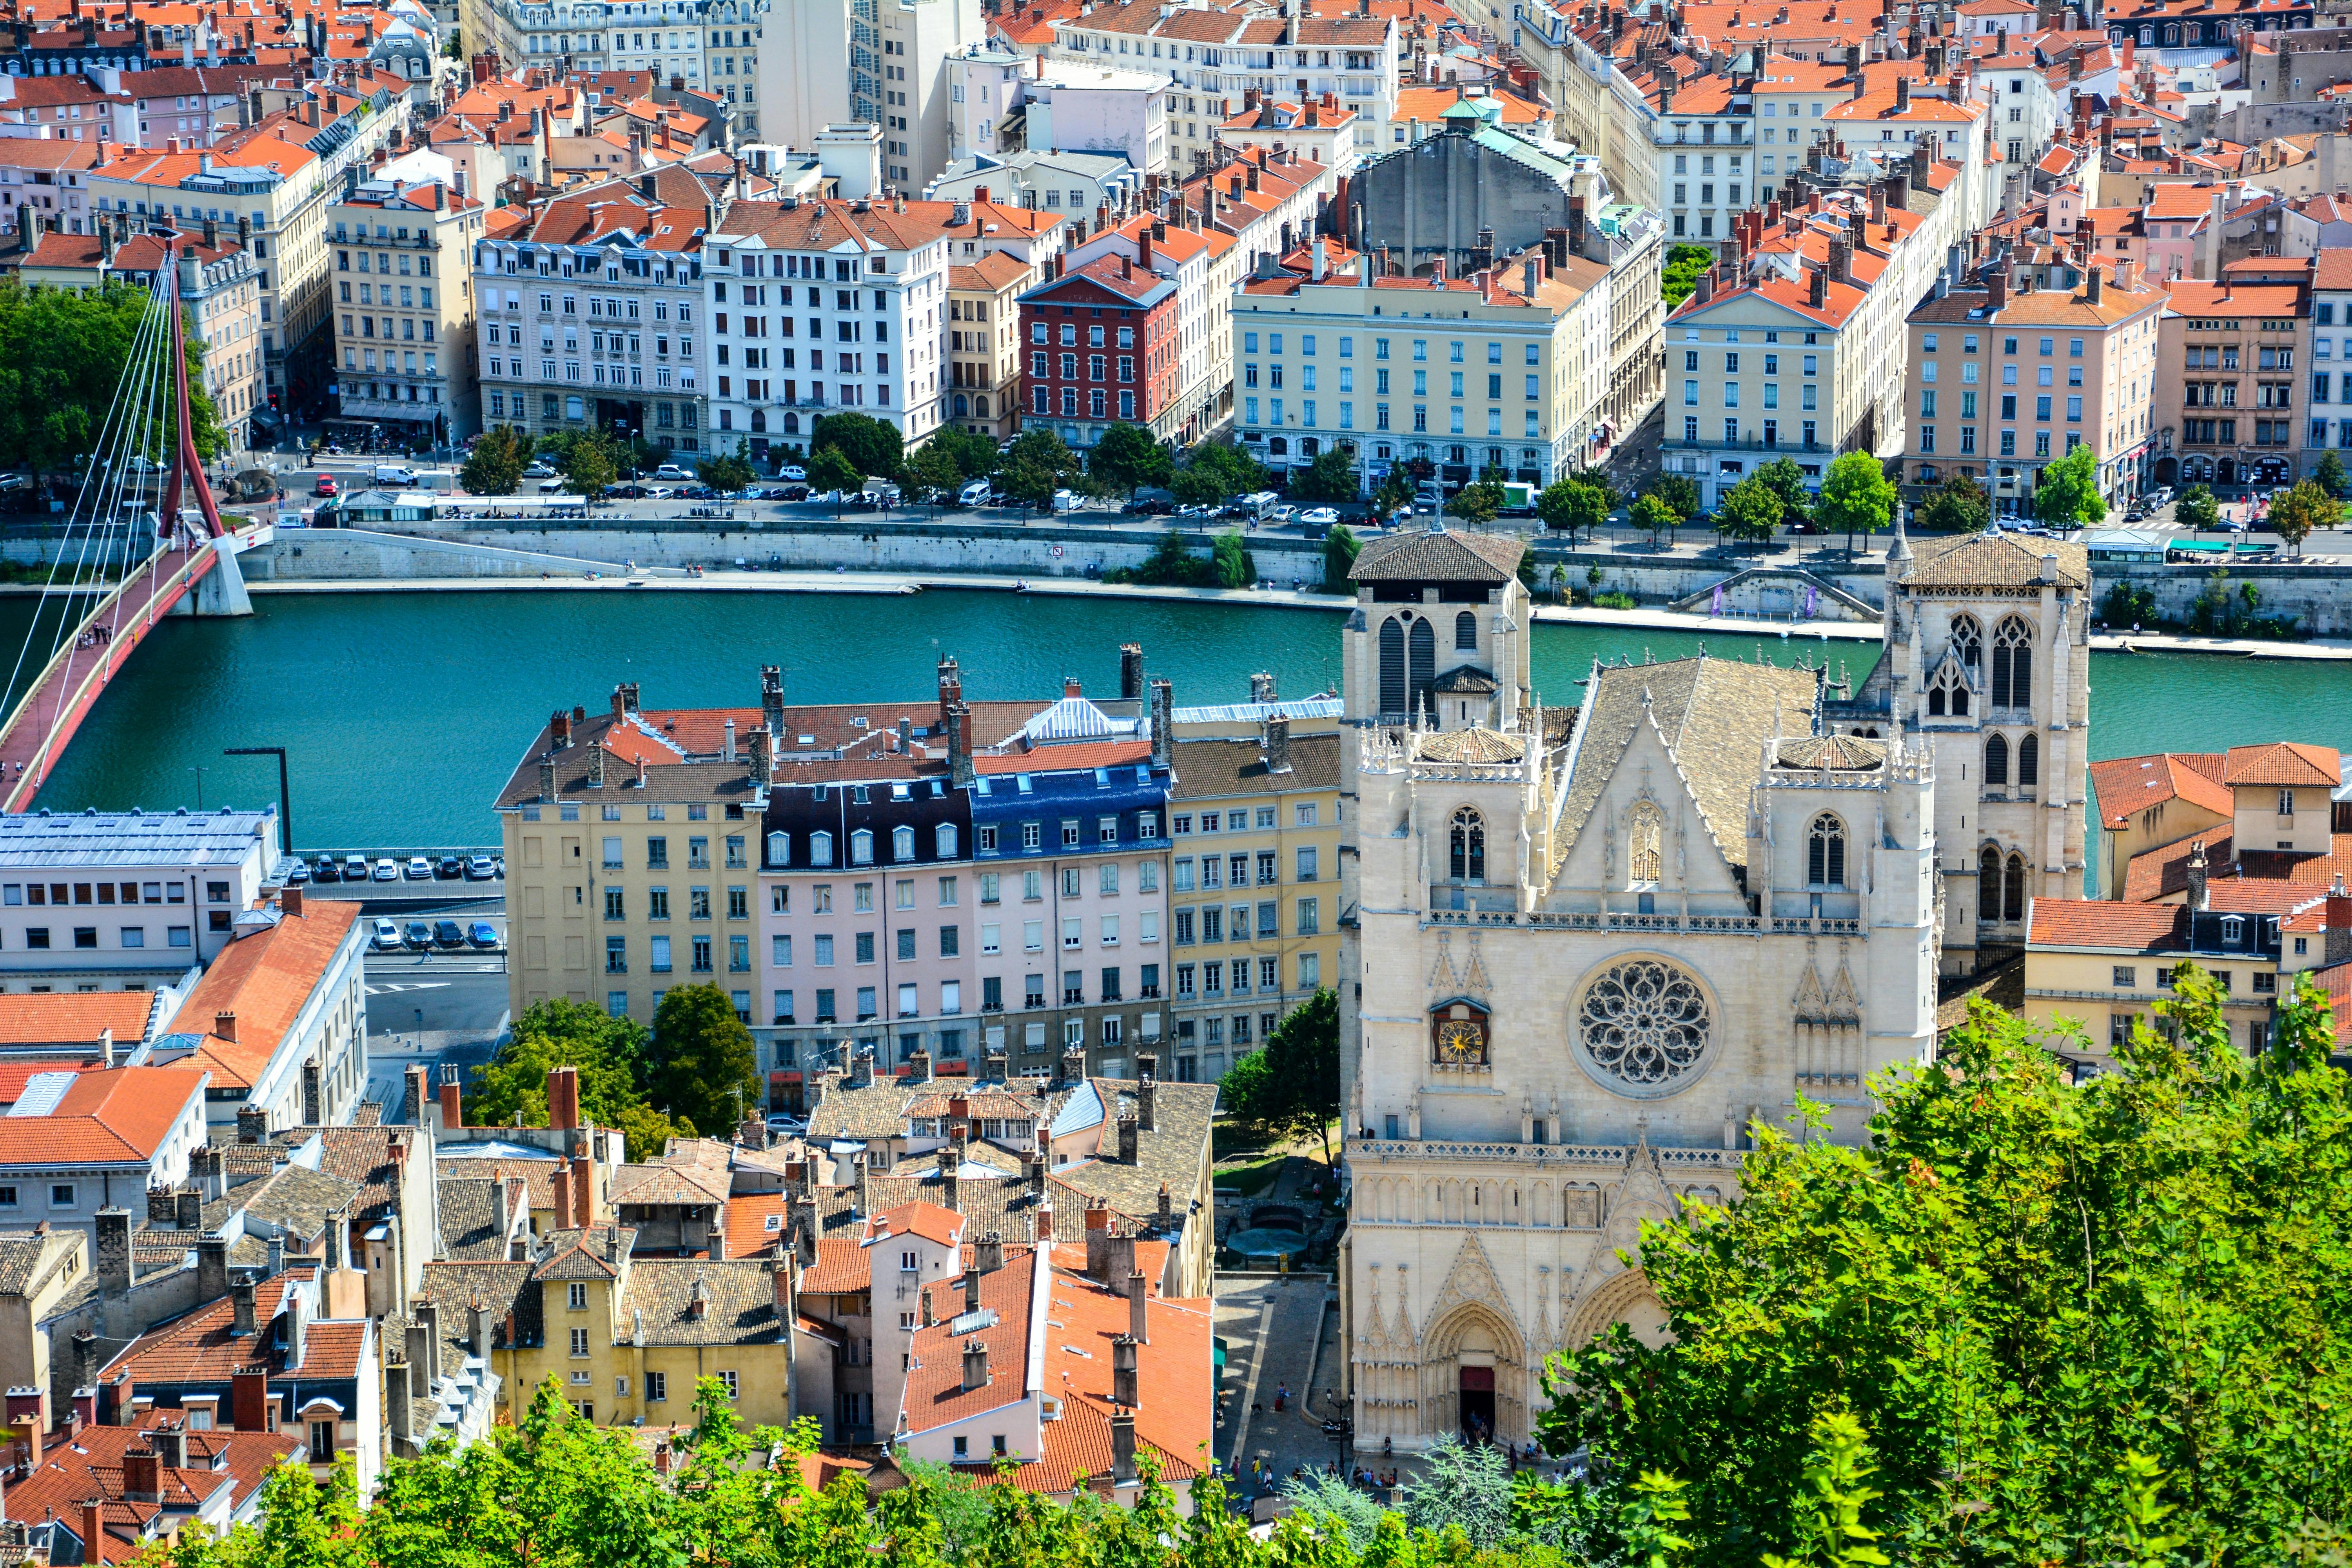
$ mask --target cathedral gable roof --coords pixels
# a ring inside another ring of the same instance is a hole
[[[1582,740],[1573,758],[1555,843],[1572,846],[1591,818],[1616,768],[1643,722],[1645,692],[1649,714],[1683,777],[1719,852],[1733,868],[1745,868],[1747,805],[1765,744],[1777,726],[1799,736],[1811,731],[1820,679],[1814,670],[1700,657],[1663,663],[1598,668],[1590,687]]]

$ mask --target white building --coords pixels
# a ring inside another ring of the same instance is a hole
[[[174,811],[0,816],[0,985],[10,991],[150,990],[174,983],[194,965],[213,961],[232,942],[236,916],[252,905],[278,855],[277,810],[192,812]]]
[[[1122,157],[1138,175],[1164,170],[1168,153],[1166,121],[1169,82],[1165,75],[1039,58],[1033,64],[1017,53],[972,47],[947,59],[950,162],[1028,152],[1108,153]]]
[[[884,179],[901,191],[920,190],[951,161],[950,83],[945,60],[987,40],[979,0],[782,0],[769,14],[757,45],[758,81],[767,110],[762,127],[767,139],[801,147],[812,146],[824,127],[835,121],[866,121],[883,130]]]
[[[803,449],[816,416],[850,410],[891,423],[911,447],[935,431],[944,416],[944,353],[950,208],[937,203],[790,199],[780,203],[737,202],[703,242],[705,307],[710,325],[709,405],[712,438],[724,451],[747,439],[754,458],[764,460],[777,442]]]
[[[0,1120],[0,1221],[12,1228],[79,1228],[97,1241],[99,1211],[139,1205],[150,1188],[174,1186],[187,1177],[190,1153],[206,1147],[205,1097],[209,1077],[195,1066],[83,1068],[64,1065],[36,1072],[16,1089]],[[100,1272],[110,1261],[101,1249],[96,1256]]]
[[[1359,559],[1343,654],[1354,809],[1341,863],[1358,924],[1342,935],[1342,1068],[1352,1215],[1342,1254],[1342,1334],[1359,1441],[1420,1450],[1444,1433],[1482,1428],[1523,1442],[1542,1403],[1543,1358],[1621,1321],[1655,1343],[1667,1323],[1645,1276],[1624,1262],[1643,1221],[1672,1221],[1685,1198],[1717,1203],[1737,1194],[1751,1122],[1790,1125],[1798,1095],[1827,1107],[1830,1137],[1857,1139],[1871,1110],[1868,1074],[1934,1059],[1940,866],[1973,865],[1974,828],[1957,840],[1944,825],[1976,805],[1926,693],[1946,679],[1945,626],[2031,624],[2018,654],[2032,673],[2035,719],[2083,711],[2075,688],[2088,596],[2066,581],[2036,583],[2029,540],[1956,539],[1896,564],[1887,643],[1927,650],[1931,664],[1894,668],[1888,692],[1849,700],[1824,668],[1706,658],[1593,668],[1579,709],[1535,709],[1518,541],[1430,531],[1374,542]],[[2045,814],[2079,836],[2082,806],[2072,790]]]

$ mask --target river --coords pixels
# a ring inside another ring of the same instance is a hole
[[[1140,641],[1150,674],[1171,678],[1179,705],[1243,700],[1252,671],[1272,670],[1284,695],[1307,695],[1337,683],[1340,613],[967,591],[907,595],[529,593],[257,595],[251,618],[166,621],[98,702],[38,802],[50,809],[148,807],[266,804],[277,788],[272,758],[222,756],[226,745],[283,745],[288,749],[297,847],[436,847],[496,843],[490,802],[551,709],[604,703],[616,681],[638,681],[646,706],[757,705],[759,666],[779,663],[792,700],[932,700],[936,658],[955,654],[971,698],[1050,695],[1066,674],[1097,693],[1116,690],[1119,643]],[[2093,656],[2093,758],[2283,739],[2351,745],[2352,663],[2113,654]],[[1605,621],[1535,629],[1535,679],[1546,701],[1572,704],[1592,658],[1684,657],[1704,641],[1719,656],[1791,659],[1807,648],[1780,640],[1612,628]],[[33,601],[0,600],[0,648],[21,644]],[[1809,650],[1864,676],[1869,645],[1832,642]]]

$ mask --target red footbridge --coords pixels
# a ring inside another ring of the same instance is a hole
[[[87,467],[47,580],[6,689],[15,697],[0,727],[0,810],[27,811],[94,702],[161,618],[186,604],[186,613],[222,615],[250,613],[236,556],[273,533],[268,523],[235,530],[225,527],[204,471],[189,417],[184,327],[179,299],[184,261],[181,237],[167,237],[142,329]],[[99,589],[82,578],[130,563],[112,587]]]

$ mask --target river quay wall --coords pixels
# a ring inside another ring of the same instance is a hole
[[[290,531],[245,558],[246,575],[260,582],[407,580],[643,571],[667,576],[692,567],[722,574],[741,563],[757,570],[1026,578],[1086,578],[1142,564],[1159,546],[1159,532],[1057,521],[1025,524],[954,516],[937,521],[851,515],[844,518],[772,517],[731,524],[602,520],[594,526],[531,529],[441,523],[393,533],[346,530]],[[1828,550],[1800,556],[1790,544],[1755,557],[1652,555],[1644,546],[1589,546],[1572,551],[1540,536],[1533,542],[1545,583],[1557,564],[1580,599],[1592,591],[1630,594],[1643,605],[1663,608],[1726,591],[1725,611],[1742,619],[1859,618],[1885,603],[1884,556]],[[2314,637],[2352,637],[2352,564],[2234,563],[2227,587],[2234,599],[2250,584],[2263,616],[2291,616]],[[2094,570],[2099,594],[2120,579],[2152,594],[2160,617],[2185,621],[2213,574],[2195,566],[2100,563]],[[1260,576],[1279,587],[1318,584],[1323,564],[1318,542],[1290,536],[1252,534],[1247,541]],[[1187,547],[1205,552],[1213,536],[1209,531],[1185,531]]]

